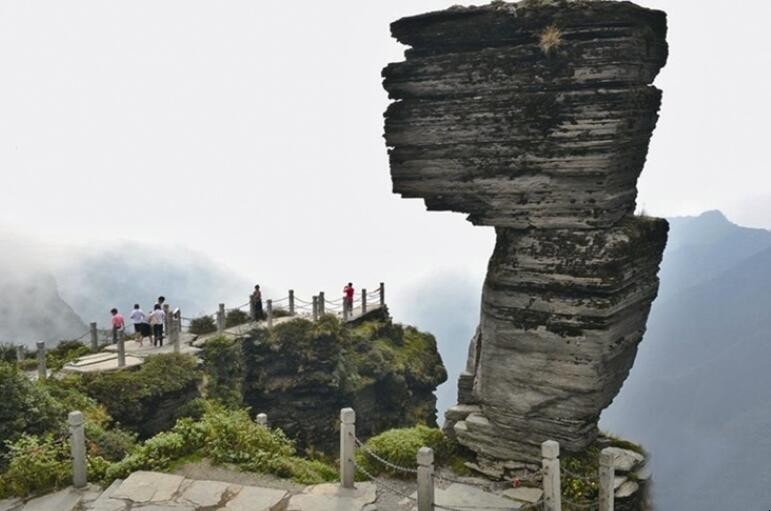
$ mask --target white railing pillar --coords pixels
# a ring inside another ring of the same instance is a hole
[[[294,316],[295,314],[295,303],[294,290],[290,289],[288,293],[288,307],[290,316]]]
[[[97,322],[91,322],[89,326],[90,326],[90,336],[91,348],[93,351],[97,351],[99,347],[98,341],[98,337]]]
[[[165,303],[161,306],[164,313],[163,325],[164,335],[168,337],[170,329],[171,318],[170,315],[170,305]]]
[[[361,291],[361,315],[366,314],[367,310],[367,290],[363,288]]]
[[[312,318],[315,323],[318,319],[319,315],[318,296],[313,296],[312,301]]]
[[[341,426],[340,429],[340,463],[341,485],[344,488],[354,488],[355,464],[354,466],[355,444],[355,411],[351,408],[343,408],[340,413]]]
[[[37,360],[38,378],[43,381],[47,376],[46,357],[46,351],[45,342],[40,341],[36,343],[37,349]]]
[[[343,321],[346,322],[349,320],[350,308],[345,299],[343,302],[343,311],[342,309],[343,315]]]
[[[225,329],[225,305],[221,303],[218,306],[218,310],[216,314],[217,332],[219,333],[223,333]]]
[[[87,482],[87,472],[86,449],[83,414],[79,411],[69,412],[68,421],[70,433],[70,441],[71,453],[73,465],[73,486],[76,488],[82,488],[86,486]]]
[[[16,358],[18,363],[20,364],[24,359],[24,354],[25,354],[23,345],[17,345],[16,348]]]
[[[170,341],[173,346],[173,353],[180,353],[181,320],[181,312],[179,308],[174,310],[172,315],[172,319],[170,323],[171,329],[170,334]]]
[[[385,305],[385,285],[382,281],[379,286],[380,303],[381,307]]]
[[[256,418],[256,423],[266,427],[268,426],[268,421],[267,414],[263,413],[259,413]]]
[[[318,295],[318,312],[319,316],[323,316],[325,313],[325,294],[322,290]]]
[[[543,482],[544,500],[544,511],[561,511],[561,495],[560,472],[559,447],[558,441],[549,440],[542,443],[541,447],[542,455]]]
[[[119,368],[123,368],[126,364],[125,355],[125,344],[124,337],[121,332],[118,333],[117,348],[117,364]]]
[[[272,301],[273,300],[269,299],[266,301],[267,321],[267,326],[269,329],[273,327],[273,308]]]
[[[614,458],[614,454],[606,448],[601,451],[599,459],[599,511],[614,511],[614,481],[615,477]]]
[[[434,511],[434,453],[432,449],[428,447],[421,447],[417,454],[417,481],[418,485],[417,492],[417,501],[418,511]]]

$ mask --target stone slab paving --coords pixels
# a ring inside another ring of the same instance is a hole
[[[511,510],[517,510],[525,504],[516,502],[508,498],[484,491],[475,486],[454,483],[443,489],[439,488],[435,488],[435,504],[441,506],[454,507],[470,509],[478,508],[481,509],[494,509],[502,511]],[[417,493],[413,493],[411,498],[417,500]]]
[[[543,490],[539,488],[521,487],[517,488],[508,489],[502,492],[502,495],[519,502],[526,504],[532,504],[538,502],[543,495]]]
[[[118,365],[117,354],[109,352],[104,352],[85,356],[74,360],[63,367],[63,372],[78,373],[85,373],[111,371],[119,369]],[[127,354],[125,358],[126,368],[134,367],[143,364],[144,359]]]
[[[371,509],[377,498],[376,486],[368,481],[363,483],[357,483],[355,489],[343,489],[336,483],[328,483],[308,487],[302,494],[294,495],[290,498],[286,511],[362,511],[366,509]]]
[[[11,498],[9,499],[4,499],[0,500],[0,511],[16,511],[20,509],[23,505],[23,500],[16,498]]]
[[[179,475],[145,471],[139,471],[132,474],[124,481],[116,481],[102,495],[81,508],[82,511],[254,511],[279,511],[285,503],[288,493],[284,490],[241,485],[217,481],[187,479]],[[59,511],[59,507],[41,508],[55,510]],[[73,511],[67,507],[61,511]]]
[[[149,355],[168,353],[174,352],[174,345],[165,340],[163,346],[155,347],[151,340],[145,340],[141,346],[136,340],[126,340],[124,343],[125,352],[139,357],[145,357]],[[182,334],[180,338],[180,352],[195,354],[201,350],[191,345],[191,343],[196,337],[188,334]],[[117,345],[109,344],[104,351],[113,353],[117,352]]]
[[[23,511],[73,511],[79,505],[81,498],[81,493],[71,487],[53,493],[29,500],[23,507]]]

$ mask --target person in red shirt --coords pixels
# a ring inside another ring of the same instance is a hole
[[[353,311],[354,287],[350,281],[343,289],[344,297],[344,306],[347,310],[350,315]]]
[[[125,328],[125,321],[123,317],[116,308],[111,309],[112,319],[113,343],[117,343],[118,338],[119,334],[123,332]]]

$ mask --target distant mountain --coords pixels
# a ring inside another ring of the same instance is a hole
[[[75,338],[87,331],[87,326],[69,305],[60,297],[56,282],[50,274],[39,272],[13,272],[0,273],[0,335],[0,342],[33,346],[38,340],[50,343],[63,339]]]
[[[671,219],[672,228],[661,271],[662,282],[660,296],[654,304],[646,333],[634,367],[618,398],[603,416],[602,426],[614,432],[640,441],[653,453],[655,500],[659,509],[753,509],[771,503],[771,488],[767,483],[771,474],[771,439],[767,436],[771,428],[771,371],[767,368],[771,358],[771,232],[734,225],[718,212],[709,212],[697,217]]]
[[[80,336],[86,331],[88,322],[96,321],[102,329],[110,325],[109,310],[114,307],[127,314],[135,302],[147,310],[152,307],[159,295],[164,295],[173,307],[180,307],[186,316],[215,312],[219,302],[234,307],[247,302],[253,283],[197,253],[181,248],[169,248],[132,243],[103,247],[98,250],[74,248],[47,247],[13,233],[0,231],[0,342],[32,344],[42,339],[51,343]]]
[[[220,267],[204,255],[181,248],[172,249],[133,243],[127,243],[93,252],[77,254],[70,262],[56,269],[55,273],[63,297],[86,321],[96,321],[101,325],[109,324],[109,310],[114,307],[127,314],[136,302],[146,311],[152,307],[158,296],[163,295],[173,307],[180,307],[184,315],[193,316],[203,313],[213,313],[221,302],[232,308],[246,302],[254,284],[232,271]]]

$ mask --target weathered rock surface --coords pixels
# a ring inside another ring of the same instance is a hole
[[[385,136],[389,150],[394,191],[405,197],[423,197],[428,209],[465,212],[474,224],[495,226],[498,238],[483,291],[480,327],[471,344],[467,367],[459,382],[459,404],[479,407],[454,407],[447,416],[447,429],[482,458],[538,462],[541,441],[558,440],[566,452],[582,450],[596,439],[598,416],[618,393],[633,363],[658,286],[657,272],[668,233],[666,221],[633,216],[637,180],[645,162],[649,141],[657,120],[661,93],[650,85],[667,58],[666,15],[628,2],[547,0],[528,0],[514,4],[498,2],[483,7],[453,8],[393,22],[392,33],[400,42],[411,46],[404,62],[389,65],[384,71],[384,86],[395,101],[386,112]]]

